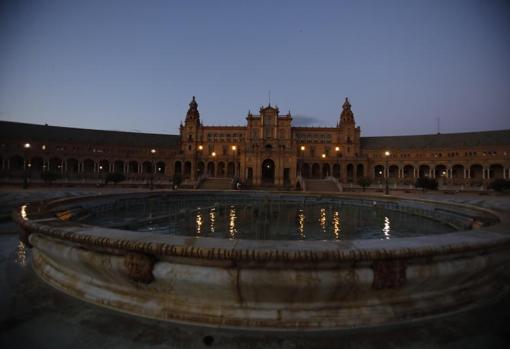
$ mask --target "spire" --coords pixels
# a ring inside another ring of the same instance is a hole
[[[192,100],[189,104],[189,108],[186,115],[186,121],[191,120],[199,120],[200,115],[198,109],[198,104],[195,99],[195,95],[194,97],[193,95]]]
[[[345,101],[342,107],[344,111],[345,109],[350,110],[351,106],[350,102],[349,101],[347,96],[345,99]]]
[[[348,97],[346,97],[343,105],[342,108],[343,109],[340,116],[340,126],[347,124],[354,124],[355,122],[353,113],[351,109],[351,105],[348,99]]]

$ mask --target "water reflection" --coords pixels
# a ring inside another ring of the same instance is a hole
[[[340,216],[339,211],[335,211],[333,214],[333,220],[332,218],[333,224],[333,231],[334,237],[336,240],[340,239]]]
[[[237,219],[235,206],[230,206],[229,215],[229,231],[230,237],[231,239],[235,239],[237,231],[236,226],[236,219]]]
[[[214,233],[215,231],[215,224],[216,214],[216,210],[214,207],[210,209],[209,218],[210,216],[210,229],[211,233]]]
[[[165,210],[176,217],[157,222],[158,215],[153,214],[153,223],[137,227],[138,231],[159,231],[172,234],[234,239],[281,240],[341,240],[364,239],[392,239],[402,237],[434,234],[454,231],[451,228],[435,221],[382,208],[365,207],[325,203],[277,203],[263,200],[245,203],[225,203],[211,202],[207,206],[189,203],[187,208],[180,206],[177,214],[177,209]],[[130,216],[136,216],[136,212],[131,212]]]
[[[319,222],[322,232],[326,233],[327,221],[326,214],[326,210],[325,208],[321,208],[320,211],[320,215]]]
[[[298,232],[299,236],[301,239],[305,239],[304,227],[305,221],[305,216],[304,211],[303,209],[299,209],[298,214]]]
[[[20,212],[21,216],[24,220],[27,220],[27,213],[26,208],[27,210],[27,205],[25,204],[26,205],[22,205],[21,208]]]
[[[19,241],[17,248],[15,263],[21,265],[21,266],[25,266],[27,261],[27,252],[26,245],[21,241]]]
[[[203,220],[202,215],[200,211],[199,210],[196,216],[196,232],[198,236],[199,234],[200,236],[202,227],[203,223]]]
[[[384,219],[384,226],[382,230],[383,233],[385,237],[385,239],[390,239],[391,237],[390,232],[391,230],[390,221],[389,217],[385,216]]]

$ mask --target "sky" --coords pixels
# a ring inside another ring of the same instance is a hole
[[[270,91],[272,105],[277,105],[283,115],[290,111],[297,126],[336,126],[345,97],[349,97],[362,136],[374,136],[436,133],[439,119],[440,133],[510,129],[510,1],[484,0],[290,1],[127,1],[92,0],[82,1],[0,1],[0,120],[85,128],[177,134],[179,123],[184,119],[191,97],[196,95],[203,125],[245,125],[248,111],[257,114],[261,105],[267,105]]]

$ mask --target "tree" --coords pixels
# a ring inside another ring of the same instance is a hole
[[[113,182],[114,184],[115,185],[120,182],[125,180],[126,178],[124,174],[120,173],[108,173],[105,178],[105,184],[108,184],[109,182]]]
[[[173,187],[176,188],[182,183],[182,176],[179,174],[177,173],[173,175],[172,180]]]
[[[427,190],[437,190],[438,188],[438,183],[435,179],[427,177],[420,177],[416,179],[415,187],[420,189],[421,187],[424,192]]]
[[[41,173],[41,178],[45,183],[49,183],[50,184],[61,177],[60,173],[52,171],[45,171]]]
[[[506,190],[510,190],[510,180],[503,179],[499,178],[501,179],[496,179],[490,183],[489,187],[488,188],[498,192],[503,192]]]
[[[366,188],[370,186],[372,183],[371,179],[366,177],[365,177],[358,179],[358,186],[359,184],[362,188],[363,192],[365,192]]]

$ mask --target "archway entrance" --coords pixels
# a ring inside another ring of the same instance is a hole
[[[270,159],[267,159],[263,161],[262,166],[262,183],[265,184],[274,184],[275,174],[275,166],[274,162]]]

